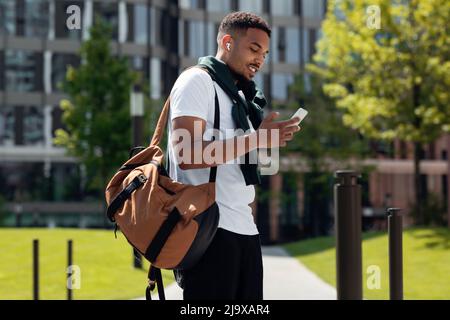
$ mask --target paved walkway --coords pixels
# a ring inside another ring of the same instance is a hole
[[[285,250],[278,246],[262,247],[264,272],[264,300],[336,300],[336,292],[335,288],[321,280],[321,279],[308,269],[296,259],[289,256]],[[166,300],[182,300],[182,289],[175,283],[174,283],[165,288]],[[157,300],[157,292],[151,296]]]

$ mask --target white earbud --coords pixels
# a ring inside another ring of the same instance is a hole
[[[228,51],[232,50],[231,49],[231,45],[232,44],[228,43],[226,45]]]

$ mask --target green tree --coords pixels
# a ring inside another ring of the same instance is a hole
[[[314,58],[315,64],[309,66],[309,70],[323,77],[327,84],[323,87],[327,95],[337,100],[337,106],[344,110],[343,120],[345,125],[358,130],[365,136],[389,141],[396,138],[413,142],[415,147],[414,158],[415,192],[416,205],[420,203],[423,193],[421,189],[419,167],[423,145],[436,139],[445,132],[450,132],[450,92],[450,31],[450,3],[446,0],[408,1],[372,0],[328,1],[327,15],[322,26],[323,36],[317,45],[317,53]],[[376,14],[367,10],[374,5],[380,9],[380,29],[376,24]],[[423,213],[420,213],[418,223],[423,222]]]
[[[288,145],[280,150],[283,156],[291,157],[297,154],[295,158],[303,160],[307,171],[298,175],[293,173],[285,176],[295,184],[297,179],[303,180],[305,196],[303,224],[305,235],[310,236],[327,235],[330,225],[330,214],[328,205],[333,193],[333,172],[336,168],[343,169],[353,169],[365,174],[370,168],[364,166],[359,162],[370,153],[369,145],[370,141],[358,133],[358,131],[344,126],[342,122],[343,111],[337,108],[335,102],[323,92],[321,79],[315,75],[298,74],[289,89],[289,99],[287,105],[280,105],[275,108],[293,114],[296,109],[301,106],[310,111],[301,125],[301,130]],[[292,199],[281,197],[284,204],[288,206]]]
[[[83,43],[80,51],[82,63],[77,69],[69,66],[65,80],[61,85],[62,90],[69,95],[69,99],[62,100],[60,104],[63,111],[63,122],[66,128],[56,130],[55,144],[66,147],[69,154],[77,158],[85,165],[88,182],[88,186],[96,190],[103,191],[111,175],[127,158],[131,143],[131,122],[129,106],[131,87],[138,82],[138,75],[129,69],[127,58],[114,56],[110,52],[111,29],[107,24],[99,19],[90,30],[90,39]]]
[[[321,172],[325,171],[329,172],[331,169],[329,160],[333,161],[343,168],[349,166],[346,160],[353,159],[360,159],[368,155],[369,151],[369,141],[359,134],[358,131],[344,126],[342,121],[343,111],[336,108],[335,102],[324,93],[322,86],[322,80],[314,74],[309,75],[305,78],[303,74],[296,75],[294,83],[290,87],[289,100],[286,106],[278,106],[281,110],[286,109],[291,111],[292,113],[301,106],[310,111],[301,126],[301,133],[295,136],[294,140],[289,143],[286,148],[281,149],[282,154],[291,154],[297,152],[301,153],[301,159],[305,160],[308,168],[312,172]],[[304,79],[309,79],[306,83]]]

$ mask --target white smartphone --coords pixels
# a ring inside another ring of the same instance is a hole
[[[308,113],[308,111],[302,108],[299,108],[291,118],[291,119],[295,117],[297,117],[301,120],[295,125],[297,125],[305,118]]]

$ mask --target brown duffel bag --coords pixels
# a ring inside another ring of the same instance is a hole
[[[172,180],[167,173],[163,163],[164,154],[159,145],[167,123],[170,105],[170,98],[168,98],[160,116],[153,137],[149,146],[145,148],[141,147],[141,151],[129,159],[112,178],[107,186],[105,194],[108,206],[107,215],[110,220],[116,223],[130,244],[152,264],[149,273],[149,285],[146,291],[146,299],[151,299],[150,291],[154,289],[157,282],[160,299],[164,299],[164,293],[160,269],[185,270],[195,265],[199,260],[211,242],[217,229],[219,218],[219,208],[215,201],[215,183],[217,171],[217,167],[211,167],[210,172],[209,182],[197,186],[184,184]],[[220,126],[220,115],[217,94],[215,100],[214,129],[218,130]]]

